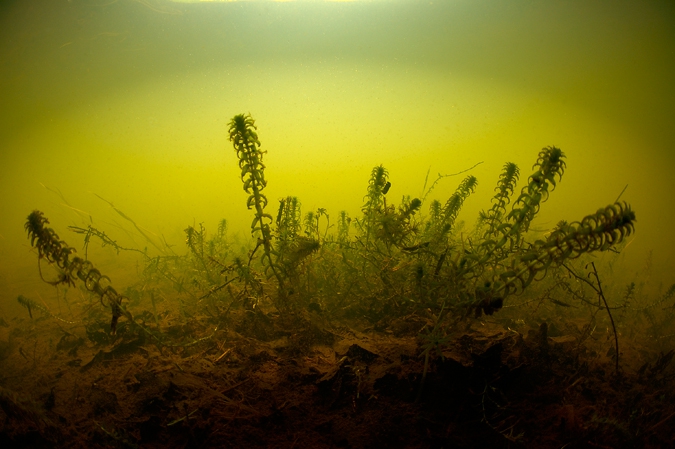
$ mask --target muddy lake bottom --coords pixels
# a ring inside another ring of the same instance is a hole
[[[584,320],[557,317],[526,323],[504,311],[491,317],[458,321],[441,348],[431,348],[426,369],[419,330],[430,324],[428,318],[410,315],[374,325],[354,319],[331,320],[315,309],[284,314],[259,308],[254,310],[230,310],[227,319],[218,323],[210,316],[192,316],[187,324],[162,322],[162,334],[173,343],[158,343],[146,332],[121,318],[117,335],[110,337],[105,311],[88,325],[67,325],[50,317],[18,317],[1,321],[0,443],[1,447],[242,448],[471,448],[475,447],[600,448],[672,447],[675,436],[675,374],[670,363],[674,351],[658,351],[621,335],[620,372],[616,373],[613,334],[598,331],[588,336]],[[155,322],[140,317],[135,319],[152,330]],[[199,337],[180,341],[185,334]]]

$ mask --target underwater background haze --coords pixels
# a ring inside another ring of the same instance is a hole
[[[501,169],[507,161],[520,165],[522,186],[539,151],[550,144],[562,149],[567,157],[566,172],[533,226],[544,233],[563,220],[575,221],[618,199],[630,202],[637,215],[636,232],[629,237],[614,275],[625,285],[648,272],[650,287],[658,294],[673,282],[675,163],[675,6],[673,2],[585,1],[208,2],[188,4],[149,0],[4,1],[0,6],[0,285],[3,310],[18,310],[16,295],[51,289],[40,281],[24,228],[25,219],[34,208],[43,211],[62,239],[79,248],[82,239],[66,227],[94,225],[122,246],[142,249],[149,244],[111,207],[111,203],[151,236],[184,252],[185,228],[202,222],[210,230],[226,218],[230,234],[249,240],[251,212],[247,210],[236,155],[228,139],[227,124],[235,114],[252,113],[264,151],[270,208],[275,212],[278,198],[297,195],[305,212],[324,208],[335,218],[342,209],[358,217],[371,168],[383,163],[393,181],[389,197],[398,202],[403,195],[419,196],[438,176],[470,169],[480,184],[460,215],[470,229],[480,210],[488,207]],[[134,271],[135,258],[95,244],[88,250],[111,277]],[[443,178],[429,197],[445,203],[463,177]]]

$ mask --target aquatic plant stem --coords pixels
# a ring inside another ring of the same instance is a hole
[[[604,304],[608,314],[612,327],[614,335],[616,356],[615,359],[615,367],[617,376],[621,375],[620,374],[619,365],[619,345],[618,336],[612,314],[609,307],[603,292],[602,285],[596,268],[594,262],[590,262],[593,269],[592,275],[595,277],[597,284],[597,288],[595,289],[599,296],[602,300]]]
[[[597,286],[588,280],[579,276],[571,269],[566,264],[562,264],[575,278],[587,284],[597,293],[599,298],[603,301],[611,323],[614,335],[616,356],[615,359],[615,368],[617,376],[620,376],[619,355],[619,345],[618,336],[612,314],[609,307],[603,292],[602,285],[594,262],[589,263],[594,270],[588,274],[594,276],[597,282]]]
[[[265,152],[260,149],[260,142],[257,137],[255,122],[249,114],[238,114],[229,122],[229,138],[233,145],[238,157],[244,191],[248,192],[247,207],[255,209],[255,214],[251,226],[252,233],[261,232],[254,252],[262,245],[264,249],[262,260],[263,264],[267,264],[266,269],[271,269],[279,284],[279,290],[283,291],[284,284],[283,279],[278,271],[272,258],[273,251],[270,225],[273,221],[273,217],[263,211],[268,202],[262,191],[267,185],[264,175],[265,166],[262,161]]]

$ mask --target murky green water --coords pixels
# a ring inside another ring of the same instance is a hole
[[[276,209],[278,197],[299,196],[304,212],[325,208],[335,218],[341,209],[358,216],[371,168],[382,163],[389,171],[392,185],[389,197],[397,201],[404,195],[420,196],[426,177],[455,173],[481,163],[471,171],[480,184],[459,217],[471,227],[479,210],[487,208],[502,165],[509,160],[518,164],[526,178],[540,148],[553,144],[566,152],[568,168],[562,181],[543,208],[534,226],[545,231],[562,219],[577,220],[622,196],[638,213],[637,231],[622,255],[621,282],[631,281],[650,263],[653,290],[672,284],[674,240],[670,224],[675,218],[670,200],[675,188],[672,173],[675,168],[674,135],[675,13],[671,2],[564,2],[560,1],[476,2],[250,2],[182,4],[154,0],[5,2],[0,7],[0,283],[4,308],[15,308],[16,295],[51,289],[38,283],[37,268],[22,226],[32,209],[43,210],[61,237],[78,248],[82,239],[66,227],[92,224],[126,246],[147,246],[102,198],[112,203],[154,237],[184,251],[185,227],[203,222],[211,230],[225,217],[232,233],[247,238],[251,219],[226,125],[236,113],[251,112],[266,156],[269,206]],[[135,260],[119,259],[110,248],[91,248],[105,272],[133,275]],[[432,195],[444,203],[462,178],[453,176],[441,182]]]

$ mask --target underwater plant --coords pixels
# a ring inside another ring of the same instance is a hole
[[[564,161],[565,155],[561,150],[555,147],[546,147],[539,152],[538,158],[533,167],[535,171],[528,179],[528,184],[521,191],[520,195],[513,204],[511,212],[504,218],[505,208],[509,201],[509,196],[513,194],[518,175],[518,170],[516,164],[506,164],[500,178],[496,189],[498,193],[493,199],[495,204],[488,214],[481,214],[479,219],[490,226],[483,236],[484,240],[477,247],[478,252],[483,256],[477,261],[477,265],[485,264],[491,259],[500,260],[506,257],[523,243],[522,238],[523,234],[528,231],[531,222],[539,211],[541,204],[548,199],[550,191],[554,190],[556,185],[556,175],[561,181],[566,165]],[[504,247],[509,242],[508,250]]]
[[[440,245],[447,241],[448,234],[452,229],[465,200],[474,192],[477,186],[477,179],[473,176],[467,176],[460,184],[456,190],[447,201],[445,205],[439,210],[439,205],[433,204],[432,217],[433,217],[427,230],[428,235],[426,236],[434,245]]]
[[[515,201],[511,212],[508,217],[513,223],[510,227],[504,228],[510,230],[509,235],[518,242],[523,233],[527,231],[531,222],[539,210],[541,203],[546,201],[549,196],[549,192],[554,190],[556,186],[556,177],[561,180],[566,166],[564,153],[558,148],[551,146],[543,148],[539,153],[533,168],[537,170],[528,178],[528,185],[523,188],[520,195]],[[502,179],[499,184],[503,184],[509,179]]]
[[[112,315],[110,326],[110,335],[116,335],[119,318],[123,316],[132,324],[154,339],[155,343],[163,346],[176,347],[187,347],[209,339],[217,332],[218,326],[207,336],[186,343],[174,344],[167,344],[156,334],[134,319],[133,315],[126,309],[124,302],[129,302],[129,297],[119,293],[112,287],[110,278],[95,268],[92,262],[72,255],[77,252],[58,236],[52,228],[45,226],[50,223],[41,211],[35,210],[28,216],[25,227],[32,246],[38,250],[38,266],[40,275],[44,282],[54,286],[62,284],[75,286],[78,278],[86,290],[98,296],[102,305],[111,309]],[[73,324],[52,314],[25,296],[19,295],[18,302],[28,310],[32,318],[32,309],[41,310],[49,316],[66,323]],[[42,273],[41,262],[44,259],[59,270],[59,276],[53,281],[45,279]],[[149,259],[150,263],[157,259]]]
[[[522,189],[509,214],[504,217],[505,207],[513,191],[518,172],[512,164],[506,164],[496,189],[498,193],[493,200],[495,204],[487,214],[482,213],[478,221],[489,225],[482,242],[473,246],[475,250],[462,259],[462,266],[458,273],[459,277],[479,279],[484,271],[488,271],[492,275],[476,288],[474,307],[477,317],[482,313],[490,314],[499,309],[505,297],[523,291],[537,276],[544,277],[550,266],[559,266],[569,259],[578,258],[581,254],[596,251],[604,251],[618,244],[634,231],[635,214],[626,203],[616,203],[605,207],[577,222],[570,224],[563,222],[545,241],[539,240],[527,245],[523,238],[542,203],[548,199],[549,193],[555,189],[557,180],[561,180],[566,166],[563,152],[555,147],[547,147],[541,150],[533,167],[535,171],[528,179],[528,185]],[[511,262],[503,263],[509,257]]]
[[[78,257],[70,257],[77,251],[61,240],[53,229],[45,226],[50,223],[41,211],[35,210],[29,215],[25,226],[31,245],[38,250],[38,266],[41,278],[46,282],[54,286],[62,284],[75,286],[75,279],[81,280],[87,290],[99,296],[101,304],[111,308],[112,316],[110,327],[112,336],[116,333],[118,319],[124,315],[132,324],[135,320],[122,304],[126,297],[118,293],[110,284],[110,279],[93,266],[91,262]],[[43,275],[40,262],[43,258],[60,269],[59,277],[53,281],[46,280]]]
[[[279,255],[278,258],[283,259],[284,255],[298,237],[302,228],[301,217],[301,204],[297,197],[289,196],[279,200],[280,204],[276,221],[276,240],[277,238],[276,250]]]
[[[319,220],[319,215],[312,211],[310,211],[305,214],[303,221],[304,228],[304,232],[307,238],[319,238],[319,228],[318,224]]]
[[[499,236],[499,231],[506,215],[506,207],[510,201],[510,197],[514,194],[516,185],[519,178],[519,168],[515,163],[509,162],[504,165],[503,170],[500,176],[497,187],[495,188],[496,194],[492,199],[493,205],[489,210],[480,212],[478,227],[487,227],[481,237],[486,240]]]
[[[22,295],[18,295],[17,300],[19,304],[26,308],[28,312],[31,319],[33,318],[33,310],[40,310],[44,314],[49,317],[56,319],[67,324],[75,324],[75,322],[63,319],[58,316],[53,314],[46,308],[33,300]]]
[[[418,403],[423,392],[426,376],[428,372],[431,353],[434,352],[435,357],[443,359],[442,347],[450,341],[450,337],[443,334],[444,330],[440,325],[442,321],[445,304],[443,304],[439,313],[435,319],[434,326],[425,333],[420,335],[424,343],[421,347],[422,351],[419,357],[424,357],[424,367],[417,396],[415,401]]]
[[[560,266],[566,261],[594,251],[603,251],[613,248],[634,231],[635,214],[627,203],[614,203],[570,225],[565,222],[551,232],[546,239],[529,242],[525,236],[541,207],[563,176],[566,166],[564,153],[558,148],[551,146],[540,150],[527,184],[516,194],[519,169],[513,162],[505,164],[496,186],[491,208],[480,213],[475,230],[459,240],[456,236],[455,223],[465,201],[475,190],[478,179],[468,175],[444,204],[435,200],[430,203],[428,216],[418,224],[406,221],[421,207],[421,200],[405,198],[397,210],[386,202],[385,187],[391,185],[386,169],[382,166],[375,167],[371,173],[361,219],[355,221],[359,232],[354,243],[342,244],[344,261],[354,276],[351,289],[357,289],[372,298],[365,312],[375,320],[393,307],[402,311],[427,307],[437,311],[443,303],[446,310],[473,312],[476,316],[493,313],[501,308],[506,297],[520,293],[534,281],[543,279],[550,268]],[[374,308],[381,311],[373,314]]]
[[[357,224],[367,243],[375,231],[378,213],[386,204],[385,196],[392,184],[388,181],[388,172],[382,164],[372,169],[370,180],[368,184],[367,193],[364,198],[365,202],[362,208],[363,216],[362,220],[357,220]]]
[[[190,226],[184,230],[186,237],[186,243],[192,254],[199,263],[209,279],[211,279],[211,270],[207,262],[206,257],[208,257],[206,230],[202,222],[199,225],[199,230],[192,226]]]
[[[346,211],[342,210],[339,214],[337,228],[337,242],[341,247],[347,245],[349,238],[349,230],[351,222],[351,219]]]
[[[319,240],[320,236],[318,227],[319,219],[325,213],[325,209],[319,209],[318,213],[308,212],[301,223],[301,204],[297,197],[290,196],[281,200],[276,222],[276,236],[277,240],[276,251],[277,258],[276,263],[286,278],[296,277],[296,270],[302,260],[319,249],[320,245]],[[300,235],[304,223],[304,236]]]
[[[574,259],[585,253],[595,251],[604,251],[617,244],[634,231],[635,214],[627,203],[616,203],[600,209],[594,214],[584,217],[581,221],[563,225],[550,234],[546,240],[537,240],[525,253],[514,259],[510,270],[499,275],[505,283],[501,288],[507,295],[527,286],[540,272],[544,272],[552,265],[561,265],[566,259]]]
[[[267,185],[264,174],[263,156],[266,152],[261,150],[254,119],[248,114],[240,114],[233,117],[229,124],[229,138],[233,145],[239,160],[239,165],[244,190],[249,196],[246,203],[248,209],[254,208],[255,212],[251,227],[252,235],[259,233],[258,243],[251,256],[255,253],[258,247],[263,246],[264,253],[262,257],[262,261],[266,271],[271,270],[279,283],[279,289],[283,292],[283,280],[272,259],[274,252],[272,242],[272,235],[270,225],[273,221],[273,217],[264,211],[269,199],[261,192]]]

